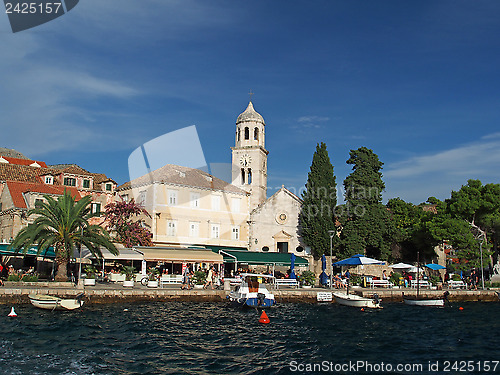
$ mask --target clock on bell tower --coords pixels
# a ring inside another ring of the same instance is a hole
[[[267,158],[268,152],[265,148],[265,123],[263,118],[260,114],[256,112],[251,101],[245,111],[238,116],[236,124],[235,147],[232,147],[232,184],[250,193],[250,209],[252,210],[267,198]]]

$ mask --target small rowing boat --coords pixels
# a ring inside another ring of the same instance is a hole
[[[83,305],[83,298],[84,294],[80,293],[73,299],[65,299],[58,297],[49,295],[37,294],[31,294],[28,296],[33,306],[43,309],[52,310],[73,310],[79,308]]]
[[[366,308],[383,308],[379,305],[381,301],[376,293],[373,298],[367,298],[352,294],[348,294],[336,292],[332,293],[335,298],[336,302],[342,305],[355,307]]]

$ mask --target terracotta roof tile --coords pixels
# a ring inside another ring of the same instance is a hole
[[[126,183],[120,186],[117,190],[122,190],[129,189],[133,186],[141,186],[150,184],[152,181],[200,188],[204,189],[219,190],[239,194],[247,194],[247,192],[231,184],[198,169],[190,168],[168,164],[148,174]]]
[[[34,183],[14,181],[7,181],[6,184],[9,192],[11,196],[15,207],[27,209],[26,203],[23,194],[29,192],[33,192],[42,194],[57,195],[63,195],[65,190],[70,191],[71,195],[75,197],[77,200],[81,199],[81,196],[77,189],[72,187],[47,185],[40,183]]]
[[[41,176],[49,174],[56,176],[65,173],[86,176],[92,176],[94,179],[94,190],[101,190],[100,183],[107,181],[116,182],[105,175],[101,173],[91,173],[82,168],[75,165],[65,166],[65,168],[32,167],[28,165],[18,164],[12,164],[0,163],[0,182],[9,180],[14,181],[37,183],[43,183]],[[55,178],[54,183],[55,186],[60,186],[59,182]]]
[[[4,156],[0,156],[0,158],[2,158],[7,161],[8,161],[9,164],[20,165],[29,166],[36,163],[37,164],[42,168],[47,168],[47,166],[45,162],[32,160],[28,159],[23,159],[11,157]]]

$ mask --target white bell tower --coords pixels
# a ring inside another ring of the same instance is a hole
[[[232,147],[232,184],[250,193],[250,209],[251,211],[267,198],[267,158],[268,152],[265,148],[265,123],[263,118],[260,114],[256,112],[251,101],[245,111],[237,117],[236,124],[235,147]]]

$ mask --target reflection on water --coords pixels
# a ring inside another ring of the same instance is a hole
[[[283,304],[267,311],[272,323],[265,325],[258,323],[260,313],[254,309],[244,310],[222,303],[135,303],[137,304],[85,305],[80,311],[66,312],[40,310],[28,305],[16,306],[17,318],[7,318],[11,306],[0,305],[0,374],[198,374],[202,373],[275,374],[290,373],[290,362],[303,363],[366,361],[373,363],[426,363],[439,360],[496,360],[500,358],[498,333],[499,329],[500,304],[467,303],[461,312],[457,306],[450,309],[419,308],[396,304],[386,304],[383,310],[361,310],[337,305]]]

